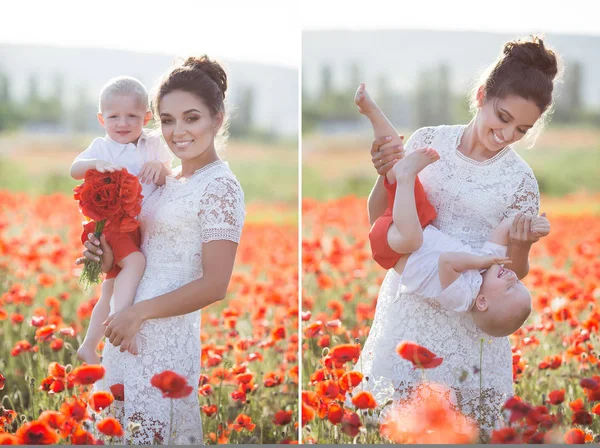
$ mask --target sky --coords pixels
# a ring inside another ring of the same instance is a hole
[[[94,2],[67,0],[45,1],[7,2],[2,5],[3,24],[0,28],[0,42],[38,44],[73,47],[101,47],[184,56],[201,52],[219,58],[300,68],[301,31],[329,29],[430,29],[530,33],[536,32],[600,35],[600,21],[596,20],[597,0],[502,0],[498,1],[468,0],[430,0],[426,1],[386,0],[230,0],[224,1],[174,0],[153,2],[134,0],[102,0]]]

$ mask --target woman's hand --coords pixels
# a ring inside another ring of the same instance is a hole
[[[106,328],[105,333],[106,338],[116,347],[121,347],[119,351],[123,352],[127,350],[132,351],[129,347],[135,347],[134,339],[142,324],[143,320],[133,305],[109,316],[103,324]]]
[[[383,149],[379,148],[390,141],[393,137],[387,136],[385,137],[378,138],[373,141],[370,152],[371,153],[372,161],[376,170],[379,175],[385,175],[395,164],[399,160],[404,156],[404,150],[403,145],[398,145]],[[399,137],[403,139],[404,135]]]
[[[84,245],[86,248],[83,253],[83,257],[78,258],[75,262],[78,265],[83,264],[86,258],[95,261],[101,261],[101,269],[104,273],[108,272],[112,269],[114,262],[114,257],[113,252],[110,246],[106,241],[105,236],[101,234],[100,240],[95,237],[93,233],[88,233],[88,240]]]
[[[509,241],[514,244],[526,246],[530,246],[534,243],[538,241],[540,237],[535,234],[531,229],[532,218],[521,213],[520,213],[515,216],[509,232]]]

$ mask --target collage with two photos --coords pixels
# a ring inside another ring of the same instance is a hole
[[[66,1],[62,12],[41,3],[26,32],[16,19],[0,33],[0,444],[216,445],[221,444],[379,444],[598,443],[600,439],[600,362],[598,355],[600,260],[600,187],[597,174],[600,143],[600,28],[582,23],[573,9],[543,12],[528,4],[509,26],[475,14],[474,1],[462,0],[461,13],[439,2],[437,15],[407,4],[382,15],[383,1],[368,7],[336,1],[320,5],[288,7],[265,1],[228,7],[180,2],[177,9],[153,10],[134,3],[118,5],[121,16],[140,18],[117,35],[94,32],[118,20],[107,7],[92,13]],[[5,10],[12,18],[29,16],[22,5]],[[159,39],[140,32],[154,22]]]

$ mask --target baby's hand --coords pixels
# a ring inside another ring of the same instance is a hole
[[[163,163],[159,161],[147,161],[142,167],[139,176],[140,182],[148,184],[152,182],[157,183],[159,179]]]
[[[493,264],[509,264],[513,261],[508,257],[504,257],[492,255],[486,255],[481,257],[481,262],[480,269],[486,269],[490,268]]]
[[[550,231],[550,225],[549,221],[546,217],[546,213],[542,213],[539,217],[533,219],[531,223],[531,230],[534,235],[539,238],[544,237],[548,235]]]
[[[95,165],[95,170],[99,171],[101,173],[109,172],[112,173],[119,170],[121,170],[124,168],[122,166],[109,162],[102,160],[96,160]]]

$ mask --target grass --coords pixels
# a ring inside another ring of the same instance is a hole
[[[298,154],[296,146],[293,142],[270,143],[247,143],[242,141],[230,140],[221,156],[226,160],[244,189],[246,205],[261,204],[259,216],[248,213],[247,218],[248,222],[296,223],[298,216],[297,210],[298,192]],[[75,136],[66,138],[48,137],[44,139],[35,136],[3,135],[0,139],[0,189],[23,192],[33,195],[56,193],[72,194],[73,188],[81,182],[69,177],[69,168],[77,153],[92,140],[94,136]]]
[[[534,148],[530,149],[520,148],[516,150],[535,172],[542,194],[556,197],[583,191],[600,192],[600,179],[597,168],[600,164],[600,129],[558,128],[549,128],[540,136]],[[314,135],[305,137],[303,141],[303,196],[321,200],[329,200],[352,194],[363,197],[368,195],[375,181],[375,175],[370,156],[369,150],[372,139],[369,134],[337,137]],[[410,137],[410,132],[403,131],[404,135]]]

